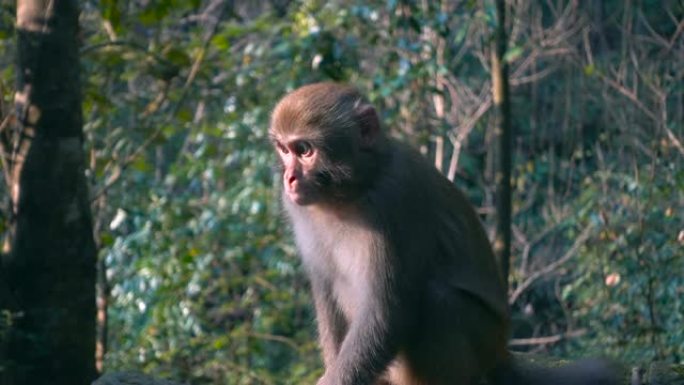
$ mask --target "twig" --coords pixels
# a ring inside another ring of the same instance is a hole
[[[4,130],[8,127],[11,120],[12,114],[6,116],[0,124],[0,165],[2,166],[6,185],[8,189],[11,187],[10,170],[10,164],[8,164],[8,160],[10,156],[7,152],[9,145],[8,139],[4,134]]]
[[[492,104],[491,96],[487,96],[479,105],[476,111],[475,111],[456,129],[448,133],[448,136],[453,146],[453,150],[448,169],[447,176],[449,180],[453,181],[458,167],[458,161],[460,156],[460,152],[462,148],[463,142],[469,135],[472,130],[479,119],[488,111]],[[454,131],[458,131],[458,134],[454,135]]]
[[[150,51],[142,45],[135,42],[124,40],[117,40],[113,41],[109,41],[91,45],[84,47],[80,51],[81,55],[85,55],[93,51],[103,48],[113,46],[129,47],[141,52],[142,53],[153,58],[157,61],[164,64],[168,65],[172,65],[172,63],[163,57],[159,55],[154,52]]]
[[[120,173],[126,168],[146,149],[155,141],[169,121],[172,119],[185,101],[189,89],[197,74],[204,59],[211,40],[215,34],[223,14],[225,13],[227,7],[225,3],[218,16],[216,22],[204,37],[203,45],[192,66],[181,91],[178,101],[168,115],[166,120],[158,125],[154,132],[142,143],[122,161],[118,168]],[[115,184],[121,178],[117,175],[114,177],[110,176],[107,183],[91,198],[91,202],[95,200]]]
[[[509,298],[509,304],[513,304],[522,293],[533,283],[540,278],[553,272],[573,257],[574,257],[579,248],[584,244],[589,237],[595,225],[590,224],[579,235],[571,247],[562,257],[543,268],[531,274],[519,285],[515,289]]]
[[[253,332],[248,332],[247,335],[254,338],[271,341],[283,343],[297,352],[300,352],[300,348],[292,339],[282,336],[270,334],[261,333]]]
[[[529,338],[511,339],[508,344],[510,346],[519,346],[540,345],[544,345],[558,342],[564,339],[573,338],[579,337],[587,333],[587,329],[579,329],[564,333],[550,336]]]

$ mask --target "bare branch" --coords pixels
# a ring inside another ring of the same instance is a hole
[[[211,40],[217,31],[221,18],[219,15],[215,24],[211,26],[204,37],[203,45],[195,60],[180,92],[180,96],[172,111],[168,112],[166,122],[158,125],[154,132],[147,137],[142,143],[120,163],[114,173],[108,179],[104,187],[97,192],[91,199],[92,202],[114,185],[120,178],[120,173],[126,168],[145,150],[157,139],[166,125],[165,123],[169,121],[174,117],[176,113],[184,103],[191,84],[192,84],[205,58]],[[220,14],[221,16],[225,12],[228,7],[224,5]]]
[[[577,330],[569,331],[565,333],[550,336],[540,337],[527,338],[515,339],[511,339],[508,344],[510,346],[518,346],[541,345],[545,345],[555,343],[560,341],[564,339],[573,338],[579,337],[587,333],[587,329],[579,329]]]
[[[568,251],[559,259],[549,264],[545,267],[529,275],[522,283],[518,285],[509,297],[509,304],[513,304],[526,289],[539,279],[554,272],[576,255],[579,248],[584,244],[591,234],[594,227],[594,225],[590,224],[582,231]]]

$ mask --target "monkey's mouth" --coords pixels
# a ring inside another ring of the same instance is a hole
[[[304,199],[303,195],[298,192],[294,190],[286,190],[287,197],[294,203],[298,204],[302,204],[300,202],[304,200]]]
[[[291,201],[296,204],[302,206],[307,205],[313,203],[312,196],[306,189],[302,188],[303,186],[298,185],[294,187],[289,187],[285,186],[284,192]]]

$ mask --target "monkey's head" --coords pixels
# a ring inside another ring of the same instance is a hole
[[[378,156],[382,154],[384,140],[376,111],[358,90],[350,86],[327,82],[304,86],[284,96],[273,110],[270,127],[270,136],[279,157],[283,172],[284,192],[291,201],[299,205],[307,205],[348,201],[357,198],[372,182],[379,166]]]

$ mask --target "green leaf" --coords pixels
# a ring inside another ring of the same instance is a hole
[[[114,238],[111,233],[107,232],[104,232],[100,234],[100,243],[101,247],[109,247],[114,244]]]
[[[109,21],[116,31],[120,31],[121,21],[121,12],[118,6],[118,0],[104,0],[102,4],[103,4],[103,8],[102,14],[104,19]]]
[[[514,47],[509,48],[504,55],[503,59],[505,63],[510,63],[514,61],[520,57],[524,51],[522,47],[518,46],[514,46]]]
[[[180,121],[185,123],[190,122],[192,121],[193,117],[192,111],[189,108],[185,107],[180,109],[179,110],[176,115],[176,116]]]
[[[217,50],[220,51],[227,51],[230,47],[230,43],[228,37],[224,35],[217,35],[211,38],[210,44]]]
[[[588,65],[586,65],[583,69],[584,74],[587,76],[593,76],[595,73],[596,67],[592,64]]]
[[[178,47],[168,46],[164,51],[163,56],[169,61],[177,66],[182,67],[186,67],[190,65],[191,61],[189,56],[185,50]]]
[[[153,169],[152,165],[150,165],[147,161],[144,156],[140,156],[131,164],[131,168],[137,171],[143,172],[144,173],[152,171]]]

